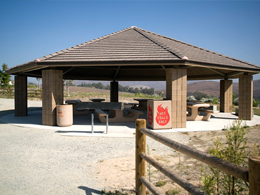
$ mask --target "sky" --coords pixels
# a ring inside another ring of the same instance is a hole
[[[260,1],[213,1],[209,0],[205,1],[173,1],[169,0],[153,1],[143,0],[127,1],[123,0],[111,1],[83,1],[68,0],[66,1],[35,1],[10,1],[0,0],[0,65],[6,63],[9,68],[38,58],[79,44],[123,29],[132,26],[134,26],[179,40],[232,57],[260,66]],[[260,74],[253,76],[254,80],[260,79]]]

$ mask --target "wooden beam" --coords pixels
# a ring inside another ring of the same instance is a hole
[[[152,158],[148,156],[144,153],[140,153],[141,157],[147,162],[153,166],[168,177],[179,185],[187,191],[193,194],[194,195],[205,195],[207,194],[202,191],[201,191],[199,187],[197,187],[190,183],[185,179],[181,178],[178,174],[172,173],[172,171],[165,167],[161,164],[156,161]]]
[[[166,70],[165,66],[161,65],[162,68],[166,71]]]
[[[64,75],[72,70],[76,68],[77,67],[73,67],[67,70],[68,71],[63,72],[63,76]]]
[[[227,76],[223,73],[214,69],[208,68],[207,69],[216,73],[224,77],[225,77]]]
[[[115,80],[119,72],[121,66],[118,66],[117,70],[116,71],[114,76],[114,80]]]
[[[228,73],[227,76],[230,77],[239,75],[244,73],[245,72],[241,72],[233,71],[235,72]]]
[[[144,177],[141,177],[140,179],[143,184],[151,191],[153,195],[161,195],[160,191],[151,183]]]
[[[188,80],[200,80],[215,79],[223,79],[223,77],[218,75],[213,75],[207,76],[203,75],[189,76],[188,74],[187,79]]]

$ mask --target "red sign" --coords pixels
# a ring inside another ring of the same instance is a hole
[[[148,122],[151,126],[153,122],[153,112],[151,106],[150,108],[150,104],[149,103],[148,112]]]
[[[169,122],[170,118],[168,111],[168,107],[164,108],[163,109],[162,104],[160,104],[157,108],[158,113],[157,111],[156,121],[157,123],[158,124],[162,126],[166,125]]]
[[[64,117],[63,113],[62,115],[62,110],[59,109],[58,112],[58,117]]]

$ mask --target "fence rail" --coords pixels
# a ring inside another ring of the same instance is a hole
[[[0,88],[1,97],[5,97],[10,98],[14,97],[14,89],[10,88]]]
[[[142,195],[146,195],[146,187],[153,192],[156,187],[142,179],[141,178],[145,177],[145,161],[149,163],[157,169],[163,173],[182,187],[186,190],[192,194],[206,194],[197,187],[190,183],[186,180],[173,173],[168,169],[164,167],[153,159],[145,154],[146,146],[146,135],[173,149],[178,151],[189,156],[207,164],[211,166],[219,169],[226,173],[241,179],[245,181],[249,182],[249,187],[250,195],[260,194],[260,157],[249,157],[249,170],[245,168],[229,162],[212,155],[191,148],[187,146],[172,140],[168,138],[153,132],[145,128],[146,126],[146,119],[137,119],[136,122],[136,193]],[[158,194],[156,190],[154,194]]]
[[[37,98],[42,99],[42,89],[28,89],[27,92],[27,96],[33,98]]]
[[[42,99],[42,89],[34,89],[28,88],[27,91],[27,97],[30,98],[37,98]],[[14,98],[15,93],[15,89],[13,88],[7,88],[5,89],[0,89],[0,92],[3,97],[12,98]]]

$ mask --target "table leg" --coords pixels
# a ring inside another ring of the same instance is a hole
[[[108,126],[109,114],[107,112],[106,117],[106,134],[108,134]]]
[[[93,130],[94,126],[94,110],[91,110],[91,129],[92,135],[94,132],[94,128]]]
[[[189,121],[198,121],[202,120],[202,117],[204,116],[199,116],[198,108],[196,107],[194,108],[193,106],[191,109],[191,115],[189,116],[187,116],[186,120]]]

